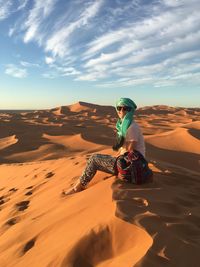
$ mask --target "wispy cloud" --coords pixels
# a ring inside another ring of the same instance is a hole
[[[173,86],[186,76],[191,82],[199,80],[199,76],[194,73],[199,73],[200,56],[199,46],[200,40],[200,17],[199,12],[200,4],[199,0],[158,0],[154,1],[130,0],[125,1],[121,0],[106,1],[102,0],[71,1],[51,0],[44,1],[36,0],[30,1],[28,6],[28,0],[18,0],[18,5],[15,5],[15,10],[20,10],[26,7],[25,12],[20,21],[13,23],[8,35],[13,39],[17,30],[19,38],[23,38],[24,45],[28,46],[30,42],[35,42],[34,51],[38,48],[41,58],[39,62],[43,60],[44,66],[44,72],[43,77],[50,78],[65,77],[69,76],[76,81],[93,81],[98,82],[103,86],[134,86],[145,84],[162,87],[167,86]],[[0,0],[1,6],[0,19],[9,15],[11,11],[11,1],[4,2]],[[35,66],[28,60],[20,62],[21,66],[26,68]],[[19,26],[24,16],[26,16],[24,26]]]
[[[96,81],[103,78],[106,78],[107,76],[106,72],[102,71],[103,72],[97,71],[99,72],[85,73],[83,74],[78,76],[75,80],[80,81]]]
[[[191,5],[195,3],[198,3],[198,0],[161,0],[160,2],[164,4],[169,7],[175,7],[184,6]]]
[[[28,2],[28,0],[18,0],[19,2],[19,6],[17,7],[17,11],[21,10],[25,8]]]
[[[146,18],[142,21],[134,22],[127,27],[121,28],[102,35],[88,45],[89,49],[84,52],[84,65],[86,77],[93,76],[92,74],[95,73],[95,77],[98,77],[97,70],[103,66],[107,73],[107,77],[112,77],[113,73],[117,77],[129,77],[133,75],[134,79],[129,79],[118,84],[125,86],[139,84],[138,78],[142,83],[151,82],[156,82],[155,77],[165,77],[168,72],[173,78],[173,74],[169,71],[173,68],[172,59],[176,58],[176,65],[173,69],[181,69],[179,66],[184,57],[186,61],[188,56],[191,60],[197,60],[196,56],[199,55],[199,49],[196,53],[200,39],[200,18],[198,10],[192,10],[189,14],[184,5],[180,4],[175,5],[177,9],[162,11],[160,15],[155,15],[150,18]],[[196,64],[189,69],[182,66],[182,73],[189,71],[195,71]],[[159,84],[171,85],[175,83],[164,82],[162,80]],[[165,2],[164,5],[173,6],[169,2]],[[100,78],[103,71],[100,71]],[[87,71],[91,74],[88,76]],[[141,78],[145,76],[145,80]],[[194,1],[196,6],[197,1]]]
[[[55,62],[55,59],[52,57],[46,56],[45,59],[46,64],[51,64]]]
[[[61,76],[65,76],[78,75],[81,73],[73,67],[67,67],[55,66],[54,69],[56,69]]]
[[[0,21],[6,19],[8,17],[9,17],[11,10],[12,2],[8,0],[9,1],[0,0]]]
[[[45,78],[55,79],[54,78],[70,76],[76,76],[81,74],[80,71],[77,70],[73,67],[58,66],[58,65],[52,63],[50,66],[50,69],[48,73],[46,72],[41,75]]]
[[[45,19],[50,15],[53,10],[54,7],[57,0],[49,0],[43,1],[39,0],[35,0],[33,8],[30,10],[28,18],[25,24],[24,28],[26,31],[24,38],[24,42],[27,43],[36,38],[36,40],[40,41],[41,35],[40,30],[40,26]]]
[[[9,75],[16,78],[23,78],[27,77],[28,74],[26,69],[22,68],[20,68],[20,67],[13,64],[8,64],[5,69],[5,74]]]
[[[58,56],[63,57],[68,53],[69,48],[68,43],[68,39],[69,37],[75,30],[80,28],[86,25],[89,21],[91,19],[97,14],[102,4],[103,0],[98,0],[88,6],[82,13],[78,19],[78,20],[72,22],[67,26],[63,26],[60,30],[53,33],[53,34],[48,40],[46,44],[45,50],[48,52],[51,51],[54,56]]]
[[[26,61],[20,61],[20,64],[24,67],[39,67],[39,64],[35,63],[31,63]]]
[[[6,19],[12,14],[25,8],[25,7],[28,2],[28,0],[18,0],[14,1],[10,0],[4,1],[6,0],[0,0],[0,21]]]

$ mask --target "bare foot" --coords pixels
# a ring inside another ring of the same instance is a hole
[[[67,190],[63,190],[62,192],[62,196],[67,196],[81,191],[85,189],[86,188],[82,186],[79,180],[74,186],[74,187],[71,188]]]
[[[67,190],[63,190],[61,195],[64,196],[70,195],[75,193],[77,192],[73,189],[75,188],[71,188]]]

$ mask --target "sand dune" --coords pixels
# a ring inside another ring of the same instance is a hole
[[[13,135],[8,137],[2,138],[0,140],[0,150],[4,149],[18,142],[18,138],[17,140],[16,135]]]
[[[4,175],[2,186],[5,186],[0,193],[4,193],[1,216],[1,220],[3,224],[1,228],[1,252],[0,260],[7,266],[22,266],[28,264],[31,266],[47,266],[49,263],[60,266],[74,266],[75,262],[80,262],[87,261],[96,266],[120,266],[121,262],[126,262],[128,266],[137,261],[144,255],[151,244],[152,240],[146,232],[139,228],[115,217],[115,204],[111,201],[112,197],[112,191],[111,186],[113,179],[108,179],[73,197],[69,197],[65,199],[60,198],[61,189],[72,181],[65,175],[73,170],[75,176],[79,173],[73,160],[58,160],[42,163],[33,163],[29,165],[12,165],[9,167],[5,165],[1,166],[1,171]],[[104,198],[99,198],[100,192],[104,192]],[[132,236],[127,240],[123,238],[128,234]],[[17,175],[13,176],[12,170],[17,170]],[[137,242],[142,238],[141,244],[137,247]],[[94,242],[96,244],[91,251],[91,247]],[[26,178],[22,183],[20,177]],[[19,232],[23,227],[23,234]],[[15,188],[11,188],[15,183]],[[84,255],[88,256],[84,260]],[[11,258],[14,253],[15,257]],[[59,243],[55,241],[59,239]],[[44,250],[44,247],[49,248]]]
[[[125,183],[108,174],[98,172],[87,189],[77,194],[62,199],[61,195],[62,189],[71,187],[81,174],[88,158],[91,153],[95,152],[115,155],[111,148],[115,135],[114,131],[116,119],[114,108],[82,102],[73,105],[59,107],[48,110],[12,113],[0,113],[0,163],[0,266],[11,267],[108,267],[158,267],[162,266],[177,267],[199,266],[200,232],[199,183],[200,177],[199,160],[200,148],[199,121],[200,109],[182,108],[163,106],[144,107],[137,110],[136,120],[141,126],[144,133],[147,147],[147,155],[154,173],[154,182],[140,186],[135,186]]]
[[[186,116],[187,116],[187,111],[185,109],[181,109],[183,110],[180,110],[174,113],[175,115]]]
[[[145,140],[150,144],[151,144],[160,148],[164,148],[165,149],[178,151],[189,152],[193,153],[200,154],[200,140],[199,140],[191,135],[187,129],[182,128],[178,128],[172,131],[154,135],[152,136],[147,136]]]
[[[92,111],[94,110],[95,112],[96,107],[95,105],[83,102],[79,102],[75,104],[69,106],[69,110],[73,112],[77,112],[88,111]]]
[[[194,121],[196,122],[192,122],[184,125],[185,128],[194,129],[200,130],[200,121]]]
[[[39,148],[32,151],[22,152],[18,153],[14,153],[11,155],[6,157],[9,161],[14,162],[18,161],[19,162],[35,161],[39,160],[38,161],[51,159],[58,158],[58,156],[63,157],[67,154],[67,151],[62,148],[64,147],[57,145],[50,144],[48,145],[43,145],[39,147]]]
[[[68,114],[70,110],[69,109],[69,108],[65,106],[63,106],[53,109],[50,110],[53,114],[58,115],[64,115]]]
[[[48,140],[52,143],[62,145],[68,149],[68,151],[72,151],[70,152],[77,151],[75,152],[86,151],[84,152],[92,151],[96,149],[101,149],[101,151],[104,147],[94,143],[84,140],[80,133],[79,134],[71,136],[52,136],[45,134],[43,134],[43,138],[49,139]]]

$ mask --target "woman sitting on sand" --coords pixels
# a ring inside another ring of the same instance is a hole
[[[140,152],[145,157],[145,148],[144,139],[141,131],[138,125],[134,120],[133,116],[135,111],[137,107],[135,103],[131,99],[127,98],[120,98],[116,104],[116,110],[119,118],[116,124],[117,134],[117,143],[113,146],[113,150],[118,151],[118,155],[122,155],[126,152],[130,152],[136,150]],[[92,154],[87,163],[86,167],[77,183],[70,189],[66,191],[63,191],[62,195],[68,195],[84,190],[92,179],[98,170],[111,174],[116,174],[116,157],[108,155],[102,154]]]

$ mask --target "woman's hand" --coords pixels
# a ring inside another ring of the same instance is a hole
[[[126,150],[129,152],[134,151],[137,143],[136,141],[128,141],[130,142],[126,142]]]

